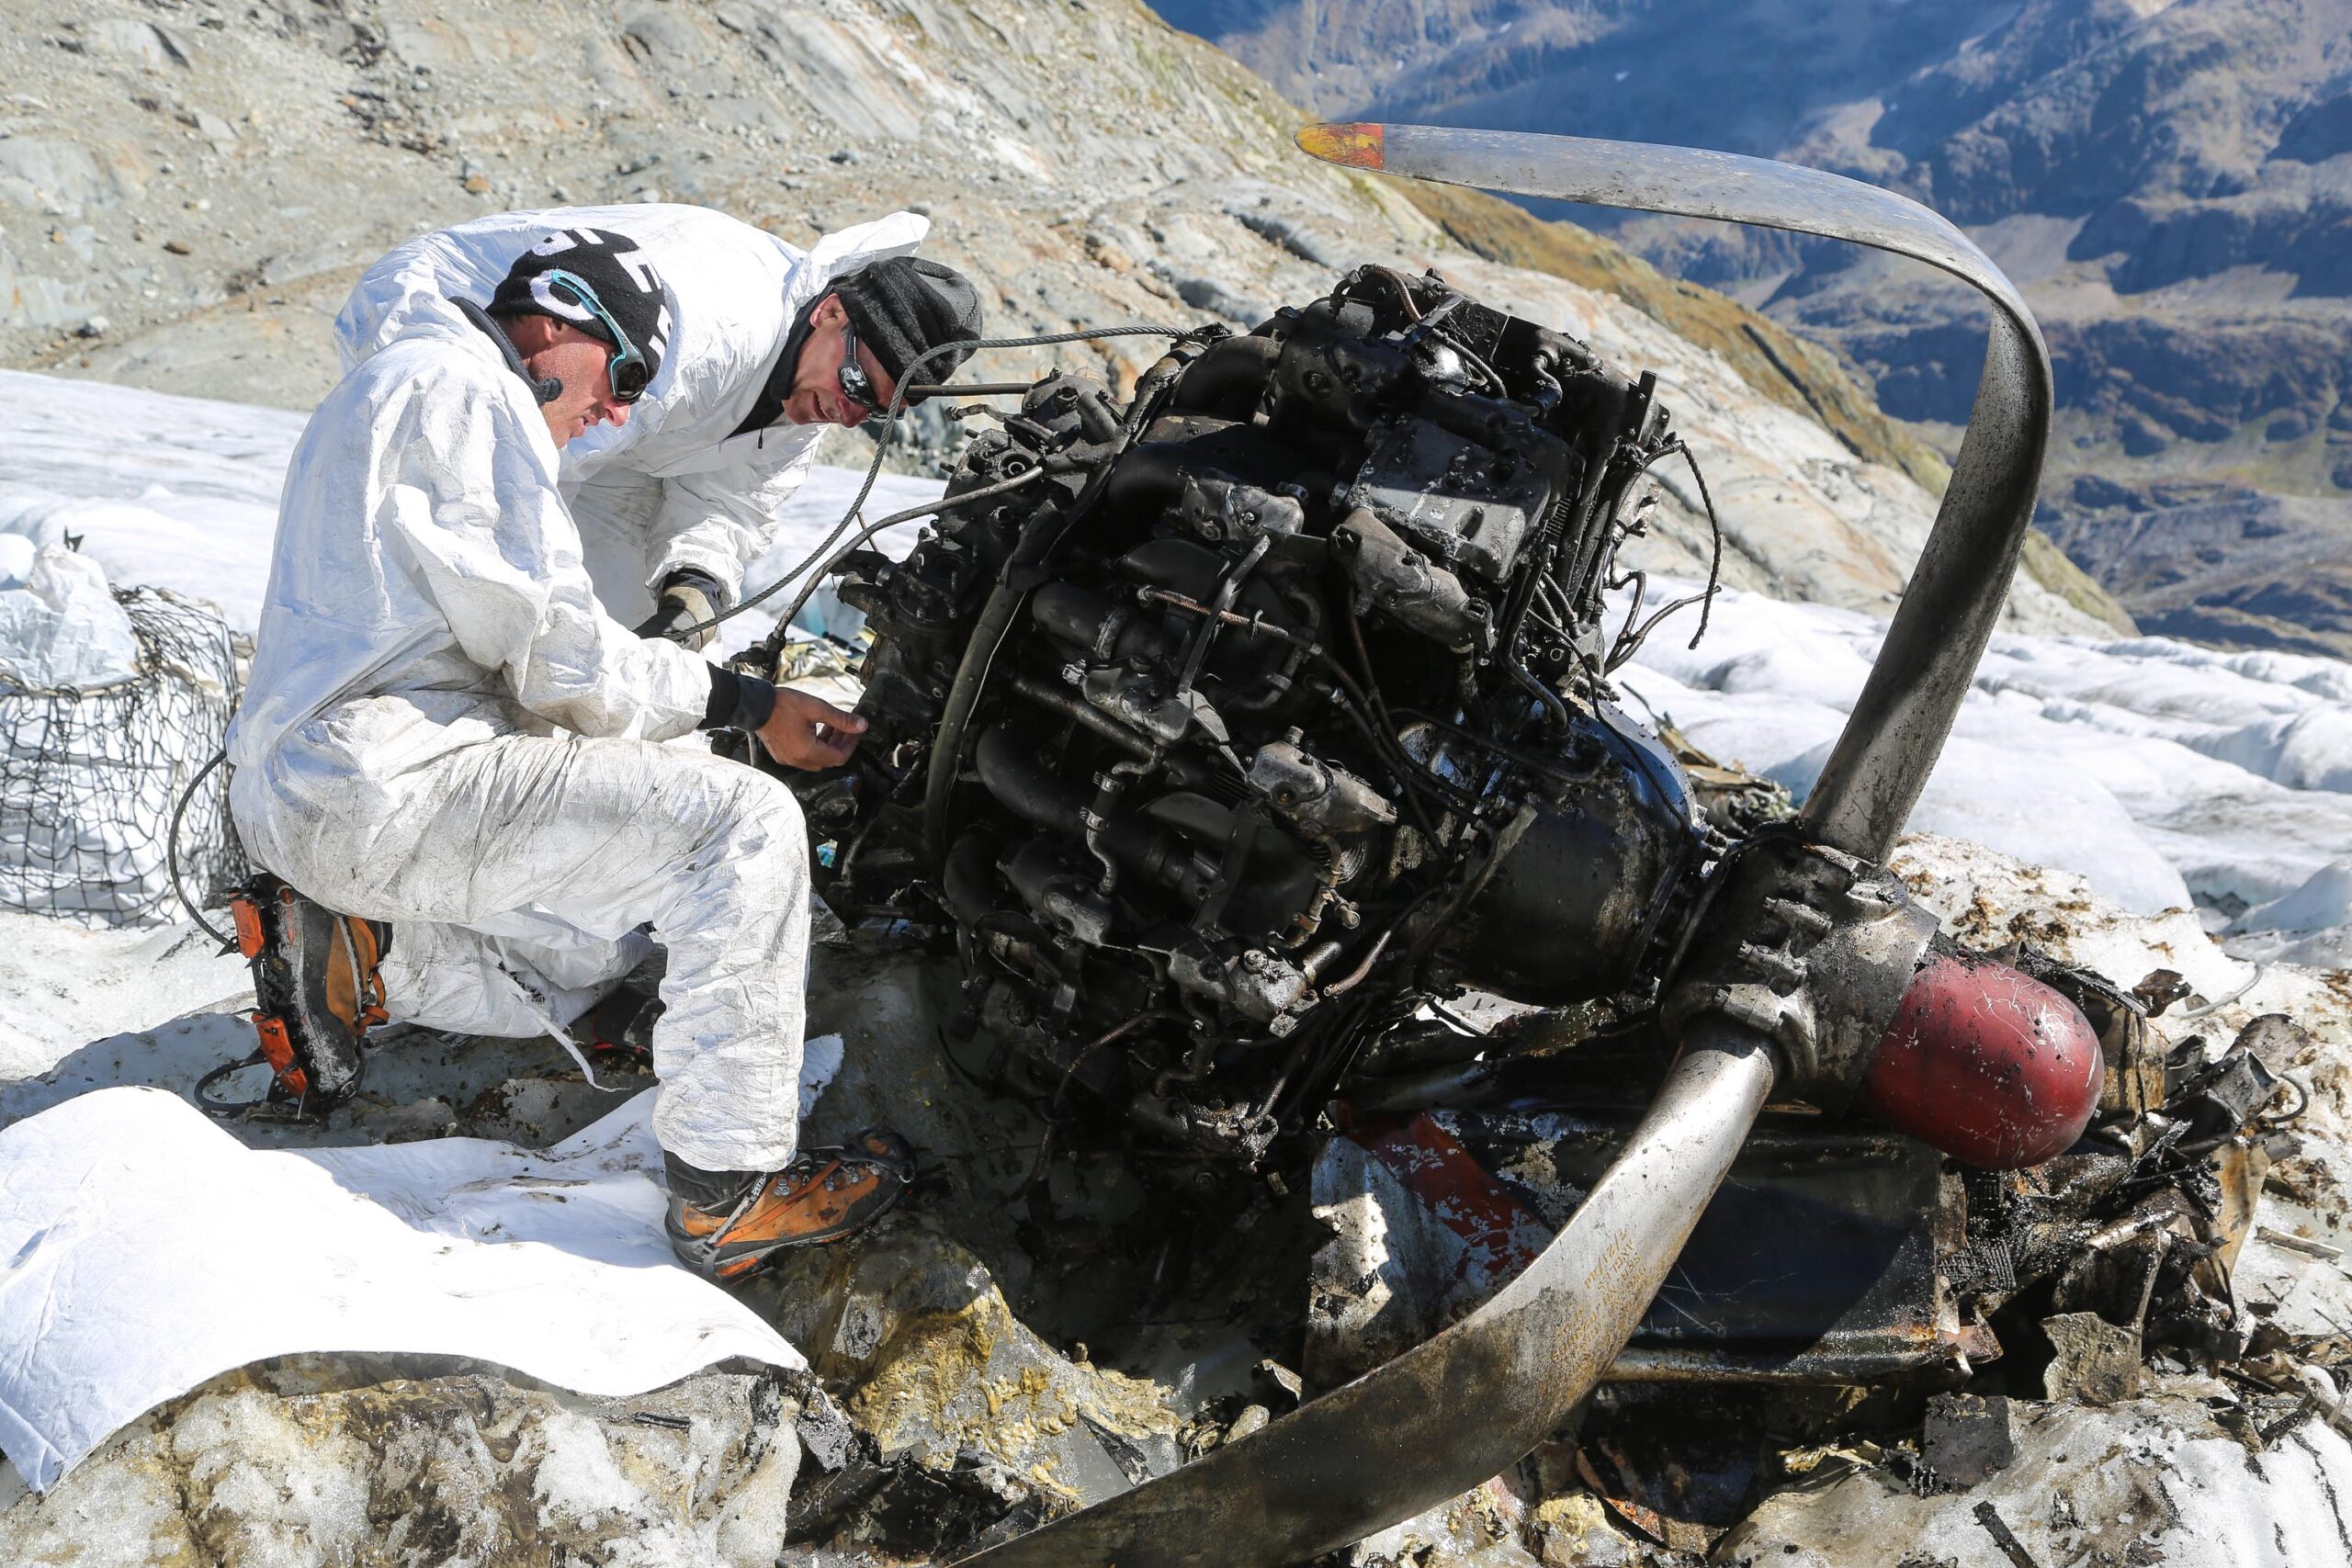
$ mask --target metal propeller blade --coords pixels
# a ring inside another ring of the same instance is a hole
[[[1690,1041],[1622,1156],[1591,1190],[1566,1227],[1526,1270],[1464,1321],[1293,1414],[1174,1472],[965,1561],[976,1568],[1281,1568],[1349,1543],[1460,1494],[1510,1466],[1559,1425],[1604,1373],[1647,1308],[1767,1099],[1776,1073],[1769,1043],[1730,1028]]]
[[[1625,1344],[1751,1128],[1777,1075],[1764,1037],[1721,1019],[1702,1017],[1629,1145],[1555,1239],[1523,1273],[1467,1318],[1374,1371],[1193,1464],[967,1561],[990,1568],[1114,1564],[1119,1568],[1278,1568],[1363,1538],[1482,1483],[1525,1454],[1570,1416]],[[2052,374],[2040,333],[2016,289],[1959,230],[1917,204],[1852,180],[1767,161],[1645,144],[1404,126],[1312,126],[1299,135],[1301,148],[1337,163],[1520,194],[1763,224],[1852,241],[1921,258],[1978,287],[1997,309],[1971,423],[1934,529],[1861,696],[1803,815],[1814,838],[1873,861],[1884,859],[1927,779],[1990,634],[2024,543],[2048,430]]]

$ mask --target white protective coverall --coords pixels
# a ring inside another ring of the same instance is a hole
[[[412,312],[445,298],[485,305],[514,260],[552,231],[581,226],[626,235],[645,252],[676,299],[676,326],[662,369],[623,427],[595,426],[562,449],[560,474],[596,592],[615,618],[633,627],[654,611],[650,588],[680,568],[704,571],[740,601],[745,571],[772,544],[784,502],[801,484],[825,427],[783,424],[732,436],[752,407],[797,314],[837,277],[885,258],[911,254],[928,232],[928,219],[903,211],[823,237],[807,252],[724,213],[695,206],[646,204],[517,212],[478,219],[404,243],[368,269],[338,315],[334,329],[346,372],[401,333]]]
[[[706,1170],[774,1170],[795,1153],[808,907],[806,841],[797,800],[773,777],[703,751],[658,744],[696,728],[712,692],[707,662],[675,643],[637,637],[598,604],[558,483],[559,454],[531,392],[492,339],[448,303],[415,300],[401,334],[335,387],[312,416],[291,459],[251,679],[229,739],[232,808],[244,845],[256,861],[333,909],[392,923],[392,947],[381,971],[393,1017],[435,1027],[507,1036],[552,1032],[650,950],[638,928],[650,922],[669,953],[652,1051],[662,1087],[652,1124],[665,1148]]]

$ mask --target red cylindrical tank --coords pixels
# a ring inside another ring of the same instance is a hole
[[[1871,1115],[1969,1165],[2012,1169],[2050,1159],[2075,1145],[2098,1107],[2104,1061],[2097,1036],[2078,1007],[2059,992],[2004,964],[1973,956],[1938,953],[1916,972],[1864,1080],[1861,1104]]]

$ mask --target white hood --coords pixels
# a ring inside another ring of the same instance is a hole
[[[756,400],[797,314],[836,276],[913,250],[928,232],[928,220],[904,211],[826,236],[806,252],[726,214],[692,206],[647,204],[518,212],[483,218],[413,240],[386,255],[362,277],[336,321],[337,337],[346,367],[356,365],[402,334],[406,322],[448,298],[485,304],[516,257],[557,227],[609,230],[632,238],[672,288],[678,326],[661,371],[624,427],[599,426],[569,444],[559,472],[568,496],[606,516],[628,518],[626,559],[596,560],[598,581],[654,585],[673,570],[705,572],[740,597],[745,571],[774,542],[784,504],[805,477],[825,427],[782,424],[733,437]]]
[[[796,315],[835,277],[881,259],[911,254],[928,233],[928,220],[904,211],[826,236],[807,252],[726,214],[689,205],[647,204],[523,211],[483,218],[421,237],[393,250],[364,275],[336,320],[337,341],[347,369],[399,337],[413,312],[439,299],[463,297],[484,306],[515,258],[554,229],[584,227],[626,234],[645,252],[675,296],[678,325],[662,370],[624,428],[599,427],[571,443],[563,455],[563,478],[578,480],[612,465],[659,477],[704,472],[753,461],[773,472],[806,454],[824,427],[781,426],[728,440],[750,412]]]

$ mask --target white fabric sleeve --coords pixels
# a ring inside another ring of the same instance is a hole
[[[665,481],[641,471],[609,465],[566,491],[568,507],[581,537],[586,565],[600,599],[613,617],[631,626],[653,612],[653,590],[662,575],[651,540],[652,528],[664,501]]]
[[[741,464],[663,479],[662,503],[650,528],[648,547],[649,579],[657,582],[670,572],[684,568],[703,571],[725,587],[732,604],[742,599],[746,570],[770,549],[779,530],[786,502],[803,482],[813,460],[815,443],[780,467]]]
[[[483,388],[452,397],[445,385],[413,397],[396,482],[382,487],[377,521],[394,559],[408,566],[469,660],[502,672],[515,700],[535,714],[580,735],[662,740],[687,733],[698,726],[712,690],[709,667],[697,654],[670,641],[640,638],[603,612],[582,560],[579,536],[556,487],[544,432],[520,427],[518,401]]]

